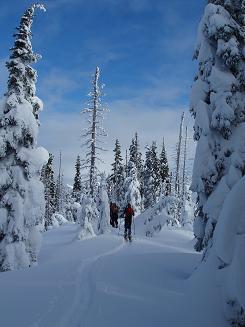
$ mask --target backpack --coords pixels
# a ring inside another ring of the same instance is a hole
[[[131,207],[127,207],[125,210],[125,214],[127,218],[132,217],[134,215],[134,211]]]

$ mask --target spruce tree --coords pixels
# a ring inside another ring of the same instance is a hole
[[[245,70],[244,49],[245,45],[244,28],[245,5],[244,0],[209,0],[199,26],[196,50],[194,57],[199,63],[199,69],[192,88],[191,105],[191,111],[195,119],[194,132],[194,138],[197,144],[191,189],[198,194],[198,208],[194,226],[194,231],[197,241],[195,247],[198,251],[204,250],[204,259],[213,262],[222,275],[222,293],[224,297],[224,306],[227,317],[233,326],[244,326],[245,316],[245,307],[241,295],[241,281],[238,276],[244,276],[244,240],[244,210],[235,213],[237,205],[241,209],[242,202],[236,200],[241,192],[240,188],[244,182],[245,162],[244,128],[245,122],[244,100],[245,96]]]
[[[164,187],[164,190],[161,190],[166,194],[170,191],[165,189],[169,183],[169,167],[167,158],[166,153],[164,141],[164,138],[163,140],[162,149],[160,155],[159,161],[160,167],[160,173],[161,183],[161,187]]]
[[[128,167],[128,176],[125,180],[124,182],[125,196],[125,206],[129,203],[131,204],[134,209],[136,214],[140,214],[142,205],[142,200],[140,192],[140,184],[138,180],[137,174],[137,170],[133,162],[129,160]]]
[[[157,147],[156,142],[153,142],[151,146],[146,148],[146,157],[144,169],[144,205],[145,209],[149,207],[155,205],[158,200],[160,195],[161,185],[161,180],[160,161],[157,154]]]
[[[81,164],[80,157],[78,154],[75,166],[75,175],[74,179],[73,190],[72,194],[75,201],[79,203],[80,201],[82,188],[81,179]]]
[[[81,206],[77,215],[78,215],[78,221],[77,221],[80,226],[78,233],[78,237],[79,239],[83,239],[95,236],[94,227],[93,229],[94,223],[94,222],[98,223],[98,212],[95,206],[95,203],[93,198],[91,198],[90,194],[83,194],[81,200]],[[96,228],[97,230],[97,225]]]
[[[53,155],[49,153],[49,158],[47,164],[44,166],[42,180],[44,185],[45,203],[45,228],[47,231],[48,227],[52,225],[52,221],[51,217],[55,212],[55,183],[54,179],[53,162]]]
[[[124,188],[123,188],[125,176],[124,175],[124,171],[123,160],[121,154],[121,147],[119,142],[118,139],[116,141],[114,151],[113,149],[114,155],[114,161],[112,165],[112,170],[113,172],[111,176],[112,186],[112,194],[113,194],[112,198],[114,202],[116,202],[119,207],[123,205],[124,199]]]
[[[142,178],[143,170],[142,155],[140,151],[140,147],[139,142],[138,135],[136,132],[135,135],[133,139],[132,140],[129,150],[129,160],[133,163],[134,163],[137,173],[137,176],[138,178],[140,182]]]
[[[155,141],[154,141],[151,146],[151,151],[152,169],[152,176],[154,184],[154,192],[155,204],[158,200],[160,195],[161,184],[161,180],[160,161],[158,157],[157,150],[157,145]]]
[[[89,191],[92,197],[95,197],[96,193],[98,189],[98,161],[102,162],[101,158],[98,156],[99,151],[105,151],[100,145],[102,141],[100,140],[107,135],[102,125],[102,123],[104,112],[108,110],[102,105],[102,101],[101,99],[104,94],[103,93],[102,88],[99,83],[100,71],[99,67],[96,67],[96,69],[92,84],[93,87],[91,92],[89,94],[90,100],[87,107],[83,109],[82,114],[89,114],[88,123],[88,128],[85,129],[82,135],[85,140],[83,145],[87,150],[86,157],[83,161],[82,167],[88,169],[88,173]]]
[[[140,191],[141,197],[143,201],[143,195],[144,190],[143,181],[143,173],[144,167],[142,159],[142,155],[140,151],[140,147],[139,142],[138,135],[136,132],[135,135],[133,139],[132,140],[129,150],[129,161],[134,164],[135,169],[136,167],[137,178],[140,184]],[[127,169],[126,173],[129,177],[130,173],[129,170],[132,165],[127,164]],[[142,200],[141,207],[141,210],[143,210],[143,202]]]
[[[65,193],[63,180],[62,165],[62,154],[60,150],[59,157],[59,163],[58,174],[56,183],[55,198],[55,211],[60,214],[62,214],[64,213],[65,197]]]
[[[22,17],[17,31],[14,35],[15,39],[14,45],[11,49],[11,53],[10,58],[6,65],[9,73],[8,86],[0,112],[0,137],[1,141],[0,150],[0,168],[1,172],[0,195],[0,214],[1,218],[0,229],[0,271],[12,270],[30,266],[37,261],[37,257],[40,246],[41,235],[40,234],[40,225],[43,220],[45,207],[43,183],[40,180],[41,169],[48,158],[48,152],[42,148],[37,148],[38,120],[39,112],[42,107],[41,100],[35,96],[36,71],[30,66],[41,57],[33,52],[31,42],[31,29],[35,9],[45,9],[42,5],[36,4],[27,9]]]
[[[144,208],[146,209],[154,205],[156,201],[154,189],[153,169],[152,154],[151,148],[148,145],[146,148],[145,160],[144,171]]]
[[[242,1],[224,1],[211,1],[207,6],[199,27],[197,45],[194,57],[199,61],[199,70],[192,89],[191,106],[191,111],[195,119],[194,132],[194,139],[198,142],[196,152],[193,175],[192,190],[198,193],[198,213],[195,224],[197,228],[195,231],[197,239],[196,249],[201,250],[207,246],[212,237],[221,207],[225,196],[233,185],[227,178],[233,169],[238,179],[244,171],[244,161],[241,155],[241,151],[232,145],[235,141],[231,139],[232,134],[236,135],[237,131],[242,128],[245,118],[243,111],[244,105],[244,59],[241,51],[244,45],[242,18],[242,13],[237,9],[242,7]],[[215,210],[210,210],[209,203],[217,192],[224,193]],[[210,19],[215,21],[211,24]]]

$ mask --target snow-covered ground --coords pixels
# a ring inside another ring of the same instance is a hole
[[[77,238],[77,225],[69,224],[45,233],[39,263],[36,267],[13,272],[1,273],[0,278],[0,286],[1,294],[0,298],[1,326],[8,327],[91,327],[126,327],[136,326],[195,327],[222,327],[227,326],[223,319],[219,301],[216,283],[209,276],[204,283],[200,283],[200,274],[208,274],[195,269],[201,256],[193,251],[192,233],[188,231],[163,229],[158,235],[148,239],[142,236],[136,235],[132,243],[126,243],[116,230],[109,234],[80,241]]]

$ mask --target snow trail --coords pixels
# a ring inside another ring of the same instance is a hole
[[[192,233],[185,231],[164,229],[153,238],[144,238],[139,235],[129,244],[123,241],[123,237],[118,237],[116,230],[109,234],[99,236],[81,241],[73,239],[77,233],[77,225],[70,224],[50,231],[44,234],[44,244],[41,252],[40,263],[37,267],[0,275],[0,288],[3,295],[0,300],[2,326],[35,327],[126,327],[172,326],[176,327],[183,326],[183,320],[188,327],[194,327],[198,321],[199,326],[225,326],[217,323],[218,315],[206,319],[203,325],[195,318],[200,317],[202,322],[203,314],[201,308],[209,302],[208,298],[195,302],[195,290],[191,289],[192,274],[201,256],[192,251]],[[190,311],[189,302],[195,309],[196,314],[194,321],[186,311]],[[25,293],[25,301],[21,300]]]
[[[92,295],[94,286],[91,277],[91,273],[93,265],[98,260],[104,257],[109,256],[115,254],[120,251],[120,249],[124,247],[125,244],[122,242],[113,249],[105,252],[94,257],[85,259],[81,264],[78,269],[76,275],[75,287],[75,291],[74,298],[68,313],[64,313],[61,317],[59,326],[79,326],[79,323],[83,324],[86,319],[87,310],[92,300]]]

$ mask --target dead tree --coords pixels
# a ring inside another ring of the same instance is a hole
[[[101,104],[101,97],[104,95],[102,91],[103,87],[99,85],[100,70],[97,66],[95,73],[92,83],[92,90],[89,94],[90,100],[87,107],[82,110],[82,113],[88,114],[87,124],[88,122],[88,128],[84,129],[82,136],[86,141],[82,144],[87,150],[85,157],[82,161],[82,168],[88,169],[88,182],[89,192],[92,197],[94,197],[97,186],[98,167],[97,164],[98,161],[103,162],[99,156],[98,158],[98,151],[106,151],[98,144],[102,143],[100,138],[107,136],[106,132],[102,126],[102,122],[104,118],[104,113],[108,109]]]

